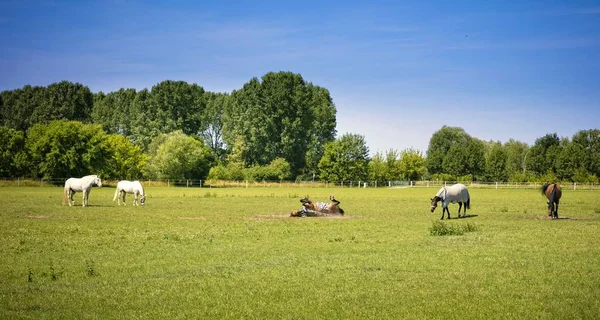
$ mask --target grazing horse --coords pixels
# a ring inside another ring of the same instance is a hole
[[[430,199],[431,201],[431,212],[433,213],[436,208],[439,201],[442,201],[442,213],[441,220],[445,219],[444,218],[444,212],[447,212],[448,219],[450,219],[450,213],[448,207],[450,203],[459,203],[458,215],[459,219],[461,217],[460,212],[461,208],[464,203],[463,217],[466,217],[466,212],[467,208],[470,209],[470,196],[466,186],[462,184],[455,184],[449,187],[442,187],[434,197]]]
[[[335,196],[330,196],[331,202],[320,202],[314,203],[306,197],[300,200],[302,204],[301,209],[296,211],[292,211],[290,215],[292,217],[312,217],[335,216],[344,216],[344,210],[339,207],[340,202],[333,197]]]
[[[544,183],[541,189],[542,194],[545,195],[548,200],[548,215],[553,219],[558,219],[558,208],[561,196],[562,196],[562,192],[561,188],[558,184],[554,183]]]
[[[139,194],[140,198],[139,203],[143,206],[145,203],[145,194],[142,186],[139,181],[132,181],[122,180],[117,183],[116,191],[114,195],[113,201],[117,200],[118,205],[120,205],[121,196],[122,198],[123,204],[126,205],[125,200],[127,193],[132,194],[134,198],[133,203],[134,206],[138,205],[137,199]]]
[[[69,206],[74,205],[73,195],[77,192],[83,192],[83,198],[82,205],[87,207],[88,203],[89,194],[94,184],[95,185],[102,188],[102,183],[100,178],[96,175],[90,175],[80,178],[71,178],[67,179],[64,186],[63,201],[63,206],[68,200]]]

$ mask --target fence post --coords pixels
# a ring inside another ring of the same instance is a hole
[[[576,181],[573,185],[573,190],[576,190]]]
[[[498,188],[498,182],[496,182],[496,191]]]

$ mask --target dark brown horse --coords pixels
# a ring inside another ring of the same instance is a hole
[[[562,191],[559,185],[555,183],[544,183],[541,189],[542,194],[545,195],[548,200],[548,215],[553,219],[558,219],[558,208],[561,196],[562,196]]]
[[[331,202],[319,202],[315,203],[308,199],[307,197],[300,200],[302,204],[302,208],[299,210],[292,211],[290,215],[292,217],[313,217],[336,216],[344,216],[344,210],[339,207],[340,202],[333,197],[335,196],[330,196]]]

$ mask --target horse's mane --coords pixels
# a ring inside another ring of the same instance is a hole
[[[540,190],[541,190],[542,195],[545,195],[547,190],[549,186],[553,184],[554,183],[544,183],[541,188]]]

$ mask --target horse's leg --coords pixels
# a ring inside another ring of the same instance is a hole
[[[461,218],[461,214],[462,202],[458,202],[459,206],[458,211],[458,218]],[[466,209],[466,206],[465,207]]]
[[[137,206],[139,204],[137,203],[138,193],[136,192],[134,192],[133,197],[133,206]]]
[[[558,210],[559,204],[560,203],[556,202],[554,210],[554,218],[558,219]]]
[[[123,191],[121,191],[122,193],[122,197],[124,207],[126,204],[126,193],[123,189]]]
[[[69,189],[68,192],[68,196],[67,201],[68,199],[69,206],[73,206],[74,204],[73,196],[74,192],[73,193],[71,189]]]
[[[82,206],[84,206],[84,208],[87,204],[87,191],[85,190],[83,190],[82,193],[83,194],[82,199]]]

